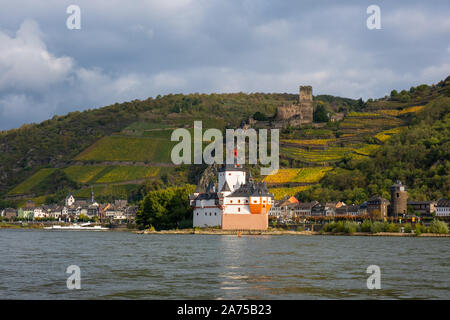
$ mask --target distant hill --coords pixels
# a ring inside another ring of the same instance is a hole
[[[257,112],[259,118],[270,119],[275,114],[277,106],[293,103],[298,97],[292,94],[235,93],[231,94],[173,94],[143,101],[137,100],[82,112],[72,112],[65,116],[58,116],[38,124],[32,124],[0,133],[0,198],[6,200],[3,205],[20,205],[30,198],[38,203],[61,200],[69,189],[78,197],[88,197],[92,186],[99,199],[127,198],[131,201],[138,201],[149,190],[197,182],[206,166],[173,166],[170,161],[170,152],[173,145],[169,137],[174,128],[192,127],[194,120],[202,120],[204,127],[235,128]],[[312,125],[283,129],[281,136],[280,156],[282,169],[277,175],[264,178],[278,199],[286,195],[298,194],[306,200],[318,196],[328,199],[338,198],[350,201],[364,199],[373,191],[382,191],[388,179],[395,180],[393,171],[385,178],[390,166],[379,158],[401,137],[427,124],[442,122],[442,136],[433,146],[446,147],[444,139],[449,136],[445,121],[448,110],[449,82],[442,81],[434,86],[423,85],[398,93],[394,92],[388,97],[376,100],[363,101],[325,95],[314,97],[314,106],[322,105],[330,117],[339,113],[346,116],[343,120],[330,121],[318,127]],[[440,195],[448,194],[448,159],[439,157],[432,163],[421,166],[421,177],[438,164],[435,174],[443,174],[444,178],[433,180],[434,185],[428,181],[405,179],[415,190],[427,189],[428,197],[439,196],[430,191],[432,187],[443,190]],[[355,171],[354,180],[363,175],[375,180],[376,189],[367,179],[349,183],[352,189],[345,194],[339,181],[349,175],[347,171]],[[374,169],[381,177],[362,169],[370,166],[375,160],[377,164]],[[400,164],[405,162],[391,155],[388,160]],[[266,121],[256,123],[255,128],[271,125]],[[257,179],[259,170],[253,167],[252,172]],[[356,197],[355,188],[365,191]],[[431,131],[430,139],[437,134]]]

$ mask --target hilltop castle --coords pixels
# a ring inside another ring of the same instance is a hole
[[[297,126],[313,122],[313,109],[312,86],[300,86],[299,93],[299,103],[286,106],[282,106],[278,107],[275,121],[283,122],[287,122],[290,126]]]

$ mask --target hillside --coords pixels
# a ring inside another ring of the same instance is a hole
[[[195,94],[185,95],[179,94],[133,101],[82,112],[73,112],[63,116],[56,116],[39,124],[25,125],[18,129],[0,132],[0,199],[8,193],[18,195],[22,192],[29,192],[21,187],[15,188],[38,172],[42,168],[64,168],[71,165],[76,159],[98,161],[106,160],[160,162],[166,160],[167,152],[160,154],[158,146],[167,150],[168,146],[161,141],[160,129],[180,127],[192,125],[194,120],[203,119],[205,125],[213,127],[238,126],[242,119],[247,118],[255,112],[274,113],[277,106],[295,100],[295,95],[285,94],[238,94]],[[88,151],[94,149],[97,145],[101,145],[93,154]],[[102,157],[105,149],[108,156]],[[124,154],[129,155],[125,160]],[[151,152],[157,157],[152,157]]]
[[[392,110],[392,100],[384,101],[389,108],[381,109],[382,101],[376,101],[368,104],[367,109],[382,114],[394,115],[403,121],[405,125],[375,134],[373,137],[380,146],[374,150],[369,158],[360,158],[350,157],[337,164],[335,170],[328,172],[320,182],[298,195],[301,200],[324,199],[322,201],[343,200],[349,203],[361,203],[373,195],[379,194],[390,200],[389,187],[397,180],[401,180],[407,184],[410,199],[419,200],[433,200],[450,197],[450,81],[448,77],[446,82],[442,82],[434,87],[428,87],[427,94],[422,96],[415,94],[410,95],[415,103],[419,102],[418,106],[410,106],[410,101],[400,104],[396,102]]]
[[[202,120],[204,128],[235,128],[255,114],[264,121],[256,121],[255,128],[269,127],[277,106],[294,102],[297,96],[289,94],[213,94],[169,95],[143,101],[138,100],[82,112],[75,112],[36,124],[0,133],[0,198],[6,199],[8,205],[20,205],[30,198],[37,203],[60,201],[70,189],[79,197],[88,197],[92,186],[99,200],[127,197],[131,201],[138,201],[150,190],[189,183],[196,184],[206,166],[173,166],[170,160],[170,152],[174,143],[169,141],[172,130],[179,127],[191,128],[195,120]],[[390,96],[381,99],[362,101],[324,95],[313,97],[316,111],[323,108],[332,121],[281,130],[280,171],[276,176],[258,177],[259,170],[251,169],[256,179],[265,179],[276,198],[296,194],[302,199],[345,200],[349,202],[362,202],[374,193],[386,194],[388,184],[397,179],[405,180],[416,198],[436,198],[448,195],[449,186],[448,139],[449,79],[432,86],[422,85],[400,93],[392,92]],[[414,146],[415,141],[421,141],[420,147]]]

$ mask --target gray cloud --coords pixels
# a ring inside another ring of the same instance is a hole
[[[313,84],[315,94],[325,93],[356,98],[382,97],[392,89],[401,89],[422,83],[435,83],[450,74],[450,24],[448,18],[450,7],[447,1],[436,1],[431,4],[416,1],[394,2],[380,1],[382,30],[370,30],[366,28],[366,8],[372,1],[320,1],[285,1],[251,0],[235,1],[201,0],[141,1],[131,4],[117,0],[77,1],[81,8],[82,30],[68,30],[65,25],[66,9],[73,1],[49,0],[43,1],[17,0],[13,2],[1,0],[0,25],[0,129],[8,129],[29,122],[37,122],[69,111],[97,107],[117,102],[173,92],[296,92],[299,84]]]

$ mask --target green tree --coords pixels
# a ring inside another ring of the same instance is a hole
[[[259,121],[267,121],[268,119],[268,117],[264,114],[261,112],[258,111],[253,114],[253,119]]]
[[[395,89],[391,91],[390,95],[391,99],[396,99],[398,95],[397,89],[396,91]]]
[[[447,223],[444,222],[436,219],[434,219],[431,224],[430,227],[431,232],[434,233],[436,233],[445,234],[449,232]]]
[[[142,201],[140,205],[140,209],[137,214],[136,219],[137,225],[141,228],[149,228],[151,225],[157,229],[164,229],[177,228],[181,222],[188,219],[192,219],[192,209],[189,204],[188,196],[195,191],[195,186],[191,185],[187,185],[183,187],[170,188],[159,190],[149,192]]]
[[[328,122],[329,119],[328,116],[327,112],[324,106],[322,105],[318,105],[315,110],[314,113],[314,121],[317,122]]]
[[[81,214],[80,215],[78,218],[78,221],[85,222],[91,221],[90,220],[90,219],[87,215]]]

